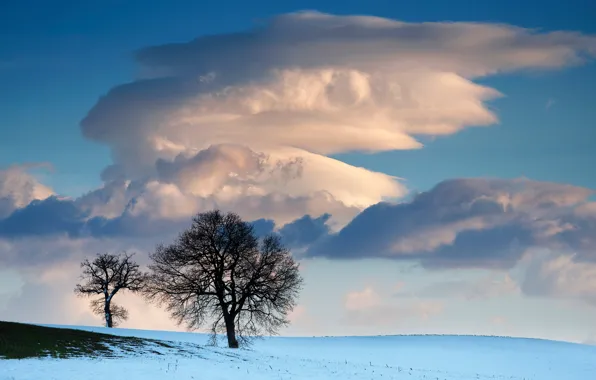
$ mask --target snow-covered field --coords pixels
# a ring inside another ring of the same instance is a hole
[[[490,337],[444,336],[344,337],[330,338],[270,338],[259,341],[249,350],[232,350],[207,346],[207,337],[201,334],[121,329],[112,329],[108,332],[118,335],[167,340],[184,347],[189,343],[205,345],[198,350],[194,344],[185,355],[174,355],[161,347],[162,355],[129,355],[123,358],[105,359],[46,359],[0,360],[0,380],[82,380],[91,379],[114,380],[120,379],[133,380],[189,379],[204,380],[231,379],[263,380],[272,379],[346,379],[453,380],[484,379],[537,380],[596,380],[596,346],[592,346],[540,340]],[[69,327],[105,333],[107,328]]]

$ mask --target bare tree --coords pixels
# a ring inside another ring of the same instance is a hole
[[[279,328],[288,324],[287,315],[294,307],[302,282],[298,265],[276,235],[270,235],[259,241],[251,225],[241,220],[239,216],[233,213],[223,214],[218,210],[197,214],[190,228],[185,231],[170,246],[159,245],[151,256],[150,274],[145,294],[148,299],[166,307],[178,324],[184,324],[190,329],[197,329],[210,322],[214,342],[218,333],[226,333],[229,348],[238,348],[240,343],[247,344],[251,339],[264,333],[275,334]]]
[[[148,275],[140,270],[138,264],[131,259],[134,254],[129,254],[125,252],[119,255],[106,253],[100,254],[91,262],[87,259],[80,264],[83,269],[83,273],[81,276],[82,284],[76,284],[75,293],[80,296],[92,297],[98,296],[91,301],[91,307],[93,312],[98,315],[104,315],[106,326],[110,328],[116,326],[121,321],[128,319],[128,313],[126,309],[113,303],[114,296],[120,291],[127,290],[133,292],[137,292],[141,291]]]

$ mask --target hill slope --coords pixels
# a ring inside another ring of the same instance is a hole
[[[195,345],[183,345],[152,339],[129,336],[117,336],[109,334],[75,329],[42,326],[0,321],[0,358],[9,359],[44,358],[66,358],[85,357],[89,358],[98,357],[123,357],[129,354],[163,354],[164,350],[169,354],[182,354],[199,347]]]
[[[159,347],[153,351],[149,349],[132,352],[115,349],[110,357],[100,355],[93,358],[76,358],[65,360],[50,359],[0,360],[0,380],[22,380],[45,379],[75,380],[91,378],[101,378],[134,380],[247,379],[341,379],[452,380],[505,380],[591,380],[596,372],[596,347],[567,343],[528,339],[486,337],[422,336],[307,338],[268,338],[258,342],[249,350],[234,350],[204,346],[207,340],[203,334],[116,329],[69,327],[87,332],[112,333],[116,336],[138,338],[150,347],[156,348],[154,340],[163,339],[169,347]]]

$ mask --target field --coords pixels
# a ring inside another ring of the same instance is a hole
[[[260,380],[275,379],[350,379],[447,380],[498,379],[523,380],[592,380],[596,371],[596,346],[531,339],[461,336],[395,336],[363,337],[269,338],[258,341],[249,349],[232,350],[222,347],[207,346],[208,337],[203,334],[68,326],[38,326],[0,322],[0,356],[10,359],[0,359],[0,380],[34,380],[125,379],[129,380],[194,379],[199,380],[234,379]]]

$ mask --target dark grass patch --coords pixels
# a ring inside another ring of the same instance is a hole
[[[160,346],[166,348],[173,348],[175,347],[170,344],[166,342],[160,341],[156,341],[153,343],[155,343]]]
[[[114,357],[119,356],[112,348],[130,353],[143,351],[162,354],[151,348],[157,345],[165,348],[176,349],[173,345],[161,341],[131,337],[122,337],[72,329],[47,327],[18,323],[0,321],[0,359],[17,359],[50,357],[55,358],[90,357]]]

